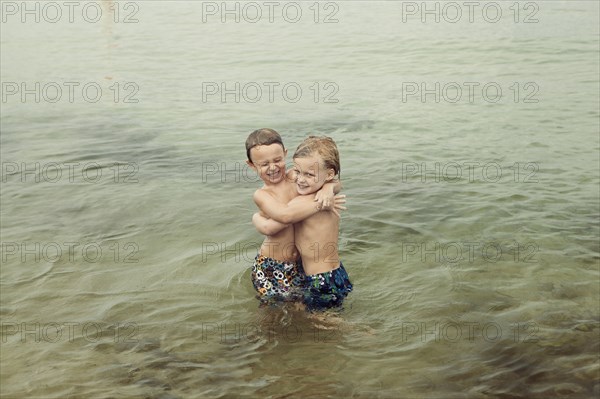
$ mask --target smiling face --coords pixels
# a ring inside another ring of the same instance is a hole
[[[276,184],[282,181],[285,177],[285,158],[288,152],[279,144],[276,143],[268,145],[258,145],[253,147],[250,151],[251,160],[246,163],[258,173],[260,178],[267,184]]]
[[[301,195],[305,195],[314,193],[321,189],[325,183],[330,181],[335,177],[335,172],[332,168],[327,169],[321,156],[316,153],[307,156],[294,158],[294,174],[297,192]]]

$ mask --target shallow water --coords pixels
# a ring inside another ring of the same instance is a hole
[[[2,158],[1,397],[29,398],[128,397],[172,398],[203,397],[509,398],[590,397],[600,394],[599,334],[599,70],[598,3],[589,1],[496,2],[503,15],[496,23],[492,7],[468,20],[468,10],[460,2],[463,18],[454,24],[455,14],[423,15],[419,2],[280,2],[270,23],[265,5],[261,21],[254,22],[254,10],[240,2],[239,23],[231,13],[221,22],[221,3],[181,1],[92,3],[85,20],[77,7],[71,24],[66,6],[59,21],[40,3],[40,22],[25,14],[25,22],[3,1],[1,151]],[[306,134],[330,134],[339,145],[348,210],[341,219],[340,254],[355,286],[341,314],[324,323],[292,309],[258,309],[248,271],[261,239],[249,222],[254,209],[251,194],[260,184],[245,166],[244,139],[253,129],[266,126],[279,130],[291,152]],[[102,18],[93,24],[95,5],[102,9]]]

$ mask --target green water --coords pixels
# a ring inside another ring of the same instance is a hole
[[[270,23],[267,5],[257,2],[263,18],[256,19],[256,6],[243,3],[227,3],[234,14],[222,14],[221,2],[153,1],[89,3],[84,19],[82,2],[69,22],[69,9],[58,2],[63,18],[39,2],[39,23],[16,2],[2,2],[1,51],[2,108],[1,117],[2,188],[1,193],[1,395],[8,398],[127,397],[172,398],[205,397],[507,398],[590,397],[600,394],[599,229],[599,7],[591,1],[481,2],[469,22],[469,9],[458,1],[462,19],[445,3],[427,2],[434,14],[423,14],[422,2],[278,2]],[[255,207],[250,196],[260,184],[245,166],[245,137],[259,126],[278,129],[290,151],[309,133],[334,137],[341,152],[343,182],[349,205],[341,220],[340,254],[355,286],[338,321],[327,329],[293,310],[259,310],[250,281],[250,264],[262,239],[249,222]]]

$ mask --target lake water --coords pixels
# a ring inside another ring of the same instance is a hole
[[[480,2],[471,6],[464,3],[365,1],[252,3],[171,1],[56,3],[2,1],[1,47],[2,262],[1,271],[1,395],[7,398],[272,398],[291,397],[314,398],[587,398],[600,395],[599,92],[599,4],[593,1]],[[340,255],[355,286],[339,315],[322,324],[293,309],[259,309],[250,280],[250,265],[262,238],[251,225],[252,193],[261,184],[245,165],[244,141],[251,130],[267,126],[280,131],[290,152],[309,134],[330,135],[339,145],[348,209],[341,218]]]

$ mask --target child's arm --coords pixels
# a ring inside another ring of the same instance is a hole
[[[257,190],[254,194],[254,200],[259,209],[270,218],[278,222],[285,224],[290,224],[298,222],[307,218],[315,214],[321,210],[320,206],[314,203],[312,197],[302,201],[295,201],[291,204],[283,204],[273,198],[274,197],[263,190]],[[341,205],[345,202],[345,196],[341,195],[335,195],[333,202],[333,209],[347,209]]]
[[[324,186],[318,191],[316,193],[314,200],[317,204],[321,210],[331,210],[339,216],[339,214],[336,210],[331,207],[334,202],[335,195],[339,193],[342,187],[341,182],[337,179],[332,181],[324,184]]]
[[[335,179],[327,183],[326,182],[320,191],[319,189],[319,192],[324,190],[325,189],[329,189],[330,187],[333,193],[333,194],[337,194],[341,191],[342,187],[341,181],[337,178],[333,178]]]
[[[258,212],[255,212],[252,218],[252,221],[257,231],[262,234],[268,236],[274,235],[285,228],[289,226],[289,225],[278,222],[272,219],[266,217],[262,215]]]

